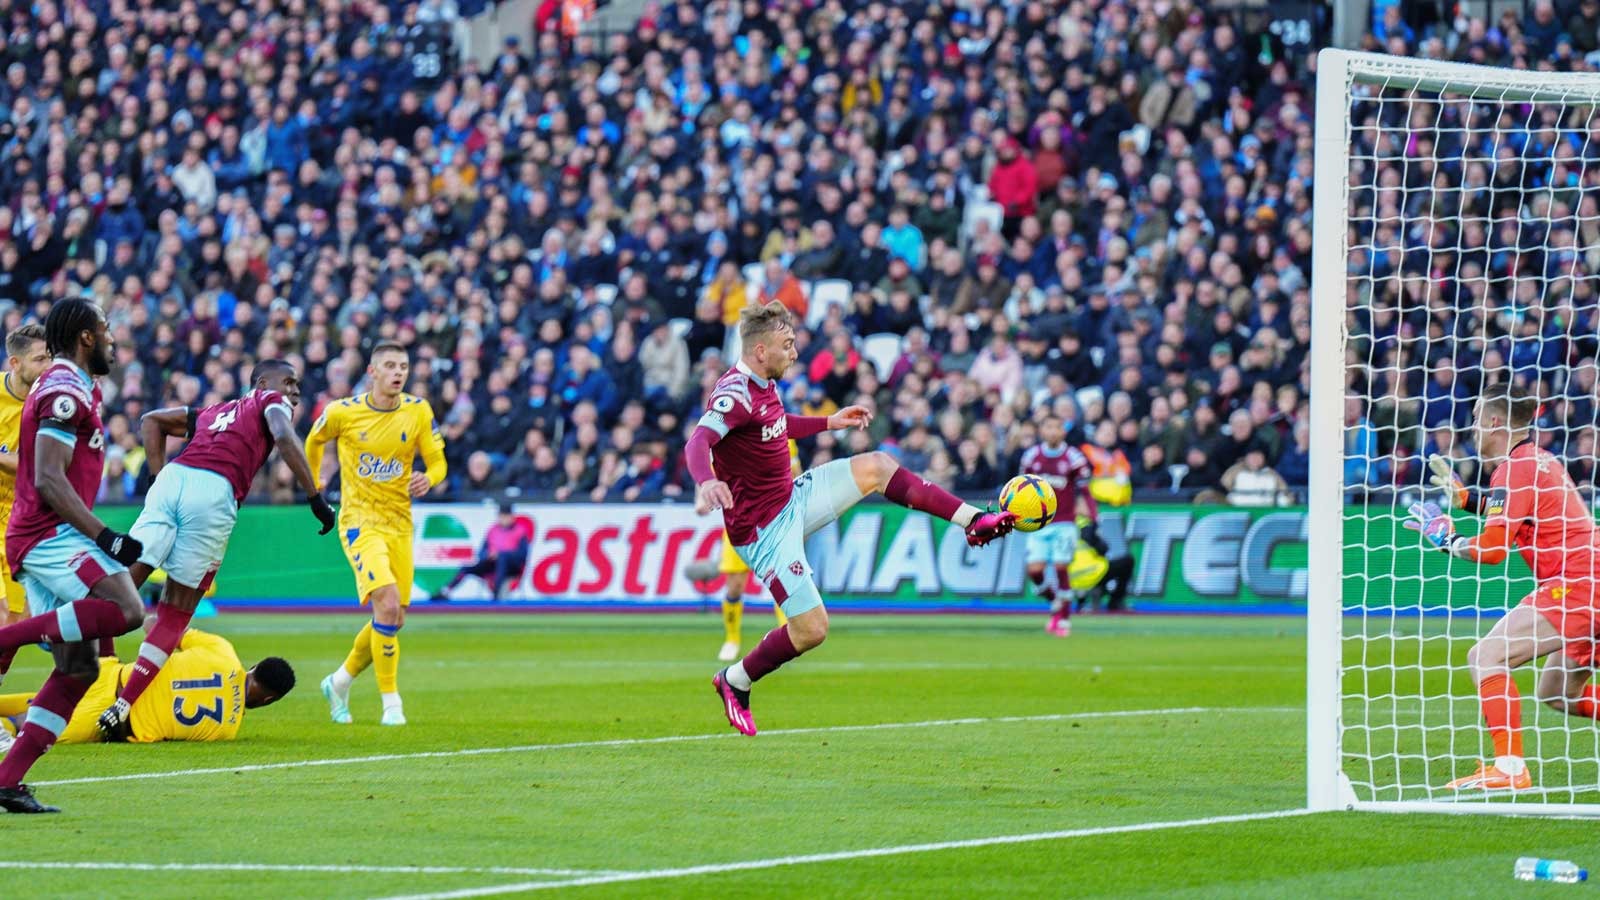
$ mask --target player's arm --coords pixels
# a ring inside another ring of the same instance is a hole
[[[192,438],[194,431],[197,411],[190,407],[170,407],[147,412],[141,417],[140,424],[141,439],[146,455],[148,468],[153,478],[166,464],[167,439],[171,437]]]
[[[76,425],[71,421],[58,418],[42,419],[35,439],[35,460],[34,485],[42,500],[68,524],[86,536],[91,536],[100,548],[123,565],[130,565],[138,560],[143,548],[136,539],[113,530],[94,514],[78,495],[68,478],[67,472],[76,444]]]
[[[327,463],[326,449],[329,442],[336,441],[340,432],[338,413],[339,407],[335,404],[329,404],[313,425],[306,439],[304,453],[314,477],[313,482],[318,493],[337,470],[337,460],[330,468]]]
[[[425,466],[424,472],[413,474],[410,488],[413,497],[422,497],[444,480],[448,473],[443,440],[431,410],[426,404],[421,404],[424,411],[424,426],[420,431],[420,450]]]
[[[713,510],[730,508],[733,502],[731,488],[714,473],[712,447],[734,429],[751,421],[748,402],[732,393],[714,393],[685,448],[686,467],[696,484],[696,496],[695,507],[697,514],[704,515]],[[789,436],[796,437],[791,423]],[[802,421],[814,417],[796,417]]]
[[[18,454],[13,452],[0,452],[0,472],[14,477],[17,473],[18,459]]]
[[[318,535],[325,535],[335,527],[336,519],[331,507],[323,497],[304,451],[293,428],[292,411],[287,402],[279,400],[267,406],[263,413],[268,430],[273,438],[276,449],[308,496],[308,503],[322,527]]]

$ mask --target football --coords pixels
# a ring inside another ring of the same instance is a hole
[[[999,502],[1001,509],[1017,515],[1016,532],[1036,532],[1052,521],[1057,510],[1057,500],[1053,487],[1037,475],[1020,475],[1007,482],[1000,493]]]

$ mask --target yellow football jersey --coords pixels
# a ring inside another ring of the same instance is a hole
[[[422,455],[430,484],[437,485],[445,476],[444,445],[430,406],[417,397],[401,393],[399,407],[385,411],[371,406],[368,393],[329,404],[313,426],[306,442],[306,454],[319,478],[326,443],[335,442],[341,476],[340,529],[410,534],[412,525],[409,483],[417,455]]]
[[[0,385],[0,453],[17,453],[20,440],[21,417],[26,398],[26,391],[19,396],[15,391],[12,373],[6,372]],[[3,539],[3,519],[9,516],[14,498],[16,475],[0,471],[0,539]]]
[[[232,645],[225,638],[190,628],[184,635],[175,651],[130,712],[133,742],[232,740],[236,737],[244,715],[246,671]],[[125,684],[134,665],[120,666],[118,684]]]

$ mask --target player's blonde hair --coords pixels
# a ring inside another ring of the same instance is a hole
[[[773,301],[766,304],[749,304],[740,311],[739,327],[743,352],[748,352],[758,344],[787,328],[792,330],[793,322],[789,311],[781,302]]]
[[[1521,387],[1505,381],[1485,388],[1479,399],[1480,415],[1499,415],[1511,430],[1520,430],[1529,426],[1538,415],[1540,404],[1538,396]]]

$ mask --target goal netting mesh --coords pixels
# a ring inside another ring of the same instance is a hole
[[[1428,484],[1427,457],[1444,455],[1467,485],[1487,486],[1489,475],[1476,456],[1470,424],[1480,390],[1505,380],[1527,386],[1544,400],[1535,439],[1572,473],[1591,513],[1595,500],[1597,394],[1595,372],[1600,262],[1600,77],[1511,71],[1342,53],[1344,122],[1332,123],[1319,95],[1318,154],[1329,152],[1327,127],[1344,127],[1344,183],[1327,185],[1320,159],[1318,190],[1342,191],[1342,232],[1329,230],[1319,195],[1316,242],[1344,242],[1342,271],[1318,270],[1315,302],[1339,305],[1342,364],[1342,467],[1338,744],[1344,804],[1431,803],[1505,812],[1504,805],[1553,809],[1600,804],[1600,732],[1594,719],[1566,715],[1541,704],[1536,685],[1542,667],[1570,665],[1559,652],[1518,672],[1525,751],[1535,787],[1512,794],[1448,790],[1445,786],[1494,756],[1467,661],[1468,650],[1535,586],[1518,553],[1501,565],[1480,565],[1424,548],[1416,532],[1400,528],[1411,502],[1446,499]],[[1456,530],[1470,536],[1482,531],[1482,518],[1459,511]],[[1340,388],[1325,377],[1312,391]]]

